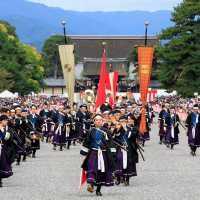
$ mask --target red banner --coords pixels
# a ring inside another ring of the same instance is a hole
[[[106,70],[106,51],[104,47],[103,52],[101,66],[100,77],[98,87],[96,102],[96,108],[99,108],[104,102],[105,104],[106,96],[106,78],[108,75],[107,71]]]

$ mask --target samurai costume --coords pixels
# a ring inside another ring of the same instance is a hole
[[[32,157],[35,158],[36,151],[40,149],[40,140],[42,129],[41,131],[42,124],[42,120],[40,116],[36,114],[29,114],[27,118],[29,122],[30,122],[32,126],[32,130],[30,134],[31,134],[31,145],[32,153]]]
[[[103,128],[99,129],[95,128],[92,128],[89,132],[86,139],[85,139],[83,143],[83,147],[80,153],[86,157],[82,165],[83,170],[87,172],[87,183],[89,184],[88,189],[88,191],[93,192],[93,187],[97,185],[97,189],[96,192],[97,196],[101,196],[101,186],[113,186],[114,184],[112,174],[113,165],[109,146],[108,147],[109,141],[109,139],[107,134]]]
[[[117,178],[116,185],[119,185],[122,181],[127,186],[129,185],[129,181],[130,177],[137,176],[136,163],[138,163],[138,156],[136,139],[138,138],[138,132],[137,127],[133,126],[127,126],[126,129],[122,128],[118,130],[114,130],[114,140],[124,148],[122,148],[119,146],[117,147],[116,158],[115,177]]]
[[[196,151],[199,146],[200,148],[200,114],[195,112],[193,112],[189,114],[186,120],[186,125],[188,128],[188,133],[187,131],[188,137],[188,143],[191,149],[191,153],[194,157],[196,155]]]
[[[52,112],[47,109],[43,109],[42,111],[41,109],[39,116],[40,114],[40,116],[43,120],[42,130],[42,134],[43,138],[46,138],[46,143],[48,143],[50,139],[53,134],[52,131],[53,133],[52,126],[55,124],[52,122],[51,115],[52,117]]]
[[[11,164],[12,164],[12,150],[11,146],[12,141],[12,137],[11,133],[7,132],[5,128],[4,129],[0,129],[0,187],[2,187],[2,180],[3,178],[7,178],[13,175]]]
[[[174,145],[180,144],[179,143],[179,132],[180,134],[179,127],[179,121],[180,123],[179,116],[176,114],[168,114],[165,119],[166,133],[166,143],[169,145],[171,145],[171,149],[173,149]]]
[[[76,115],[76,117],[75,130],[78,135],[78,138],[82,141],[86,138],[87,134],[87,132],[90,128],[90,121],[89,123],[90,117],[88,112],[82,112],[79,110]]]
[[[67,131],[66,126],[66,117],[64,113],[62,112],[57,112],[56,115],[55,122],[55,126],[53,140],[54,150],[56,150],[56,146],[60,146],[60,151],[64,150],[63,149],[63,146],[67,145],[66,144],[66,135]]]
[[[159,133],[160,139],[159,143],[162,144],[164,141],[165,143],[166,137],[166,132],[164,124],[165,124],[165,119],[168,114],[168,113],[167,111],[163,109],[159,114],[158,120],[159,122]]]

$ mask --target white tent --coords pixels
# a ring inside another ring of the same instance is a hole
[[[11,92],[7,90],[4,91],[0,93],[0,98],[13,98],[18,97],[16,95]]]

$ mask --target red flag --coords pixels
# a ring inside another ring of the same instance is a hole
[[[105,104],[106,98],[106,78],[108,75],[108,73],[106,71],[106,51],[104,47],[102,58],[101,69],[100,73],[100,77],[98,87],[97,95],[96,104],[96,108],[99,108],[104,102]]]
[[[80,176],[80,188],[83,187],[84,183],[85,185],[87,178],[86,170],[85,172],[82,168]]]

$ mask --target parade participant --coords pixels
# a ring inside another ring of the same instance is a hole
[[[176,145],[179,144],[179,121],[180,123],[179,116],[176,114],[175,107],[171,107],[170,109],[170,113],[165,117],[166,135],[166,141],[167,145],[170,145],[171,149],[173,149],[175,144]]]
[[[199,146],[200,148],[200,117],[199,108],[197,104],[195,104],[192,111],[188,116],[186,120],[186,125],[188,128],[188,133],[187,131],[188,137],[188,143],[190,147],[191,151],[191,155],[196,156],[196,151]]]
[[[80,141],[84,140],[84,139],[87,135],[87,130],[91,129],[90,128],[90,122],[89,124],[90,117],[87,111],[87,106],[88,105],[85,104],[81,105],[76,115],[75,131],[78,133]]]
[[[73,144],[75,147],[76,144],[76,140],[77,142],[79,135],[78,137],[78,132],[76,130],[76,118],[77,108],[77,104],[75,103],[73,103],[73,106],[71,112],[73,123]]]
[[[31,134],[31,143],[32,153],[32,157],[35,158],[36,156],[36,151],[40,149],[40,140],[42,129],[41,131],[42,123],[43,123],[41,118],[37,113],[37,107],[34,105],[32,105],[31,108],[31,114],[28,115],[27,118],[31,124],[32,126],[32,130],[30,134]]]
[[[96,191],[96,195],[98,196],[102,196],[101,189],[102,186],[113,186],[114,184],[112,176],[112,164],[111,160],[110,149],[108,145],[109,143],[109,139],[105,129],[102,128],[103,123],[103,119],[101,115],[97,114],[94,118],[94,120],[95,128],[92,128],[89,132],[86,139],[84,140],[83,144],[83,148],[80,153],[82,154],[80,155],[86,156],[82,165],[83,171],[84,169],[87,173],[87,181],[88,185],[87,190],[90,192],[94,192],[94,186],[98,187],[97,188]]]
[[[15,118],[15,114],[16,114],[14,109],[11,109],[10,112],[10,118],[13,119]]]
[[[112,108],[109,104],[109,100],[105,100],[107,101],[105,103],[101,105],[100,110],[103,114],[104,111],[111,111],[112,109]]]
[[[22,110],[20,106],[17,106],[15,109],[16,115],[20,115],[19,116],[21,115],[21,110]]]
[[[131,104],[130,103],[127,105],[127,109],[125,110],[127,110],[126,114],[128,117],[129,114],[133,114],[133,108]]]
[[[110,111],[109,113],[109,111],[105,111],[102,113],[103,119],[103,127],[109,129],[110,127],[111,122],[109,116]]]
[[[126,110],[124,106],[123,105],[120,109],[120,112],[123,117],[126,113]]]
[[[46,139],[46,143],[50,142],[50,138],[52,135],[52,126],[55,124],[52,122],[51,115],[52,117],[52,113],[49,109],[49,106],[47,102],[46,101],[43,105],[43,109],[41,110],[39,114],[43,121],[44,122],[42,126],[42,141],[43,141],[45,137]]]
[[[119,109],[118,111],[117,107],[115,111],[114,109],[114,116],[116,121],[120,121],[119,120],[121,116],[121,113]]]
[[[24,133],[25,137],[25,152],[26,152],[23,156],[23,160],[21,161],[26,161],[26,156],[31,154],[32,153],[31,142],[31,134],[30,134],[33,129],[31,122],[28,119],[28,111],[27,109],[23,109],[21,115],[22,119],[21,117],[22,122],[19,127],[20,131]]]
[[[66,144],[66,116],[64,112],[64,106],[62,105],[60,105],[57,112],[55,116],[55,126],[53,140],[53,150],[56,150],[57,145],[58,146],[60,147],[60,151],[63,151],[63,148]]]
[[[142,141],[142,145],[144,148],[145,142],[150,140],[150,132],[151,128],[150,119],[147,111],[147,107],[145,108],[146,114],[145,112],[146,118],[146,131],[144,133],[140,133],[140,140]],[[137,125],[139,129],[139,127],[141,118],[142,109],[145,109],[141,107],[140,115],[137,121]]]
[[[116,120],[115,116],[115,112],[114,111],[110,111],[109,116],[109,118],[112,124],[115,124]]]
[[[22,128],[21,129],[22,121],[22,115],[24,112],[24,110],[19,110],[21,111],[20,114],[16,115],[15,119],[14,120],[14,124],[12,125],[14,132],[15,130],[15,135],[17,143],[17,163],[15,164],[20,165],[22,155],[23,157],[23,161],[27,160],[26,159],[26,152],[25,148],[26,138],[26,134]]]
[[[129,116],[127,125],[127,118],[124,116],[122,116],[119,121],[116,125],[116,129],[113,132],[113,137],[116,142],[122,146],[117,146],[116,159],[115,175],[116,177],[116,185],[120,185],[118,184],[123,183],[127,186],[129,185],[129,181],[130,177],[135,176],[137,175],[136,168],[136,164],[138,161],[137,146],[136,139],[138,136],[138,132],[137,127],[134,127],[134,118],[130,116]]]
[[[10,114],[10,110],[7,108],[3,107],[2,109],[1,107],[0,114],[3,115],[9,116]]]
[[[65,113],[66,117],[66,135],[67,145],[67,149],[70,149],[71,143],[72,139],[73,141],[74,135],[75,130],[73,117],[71,113],[71,109],[69,105],[68,107],[67,105]]]
[[[160,139],[159,144],[163,144],[161,143],[165,142],[166,136],[166,130],[164,126],[165,122],[165,119],[168,114],[167,109],[164,104],[163,106],[162,104],[162,109],[159,114],[158,121],[159,129],[159,133]]]
[[[0,118],[0,187],[4,186],[3,185],[2,180],[3,178],[7,178],[13,175],[11,164],[12,164],[11,157],[12,157],[10,149],[10,143],[12,139],[11,132],[10,134],[7,130],[6,132],[6,127],[8,123],[9,118],[5,115],[1,115]]]
[[[150,124],[153,124],[153,120],[155,116],[153,108],[150,103],[149,105],[148,103],[147,110],[150,121]]]

